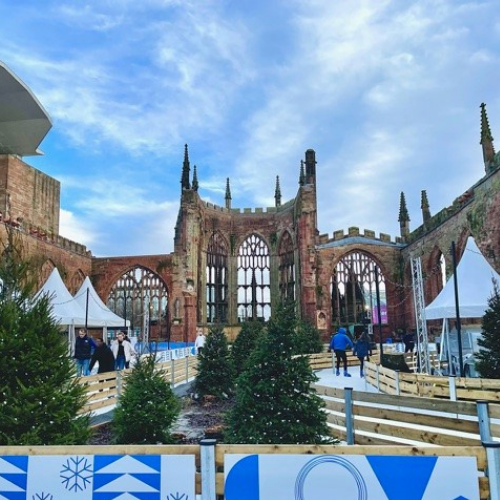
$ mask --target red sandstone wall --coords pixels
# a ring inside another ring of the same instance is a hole
[[[59,234],[60,196],[60,182],[26,164],[20,159],[11,155],[0,155],[0,209],[5,217],[9,216],[13,221],[19,217],[23,219],[26,226],[30,225],[43,228],[47,233]],[[10,194],[10,213],[8,213],[7,198]]]

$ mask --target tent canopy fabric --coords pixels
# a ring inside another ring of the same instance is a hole
[[[86,317],[85,311],[68,291],[56,267],[54,268],[48,279],[40,290],[36,293],[35,300],[46,294],[52,308],[52,315],[58,323],[64,326],[70,325],[81,326],[85,326],[86,321]],[[87,326],[92,327],[102,327],[100,323],[89,315],[87,319]]]
[[[76,301],[84,311],[87,310],[87,293],[88,295],[88,314],[97,321],[102,322],[102,326],[111,327],[125,327],[130,325],[130,320],[126,321],[122,318],[111,311],[103,302],[95,290],[88,276],[87,276],[82,285],[74,297]]]
[[[500,276],[489,264],[479,250],[473,238],[469,236],[462,258],[457,266],[457,276],[460,318],[481,318],[488,307],[488,299],[492,296],[494,289],[493,279],[500,283]],[[426,320],[456,318],[454,279],[453,274],[434,301],[425,308]]]

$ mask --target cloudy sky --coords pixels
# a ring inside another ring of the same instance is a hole
[[[500,136],[500,14],[497,1],[425,0],[98,0],[91,1],[38,0],[34,2],[3,0],[0,4],[0,59],[33,90],[52,118],[54,126],[40,147],[46,155],[26,158],[26,162],[61,181],[61,235],[87,245],[96,257],[172,252],[174,227],[178,210],[183,147],[188,142],[191,165],[197,164],[202,198],[223,205],[226,176],[231,178],[233,207],[273,206],[275,176],[279,174],[284,202],[296,195],[300,161],[308,147],[316,150],[320,233],[356,226],[397,236],[400,191],[404,191],[413,229],[421,224],[420,190],[427,189],[432,215],[448,205],[484,174],[479,138],[479,104],[486,101],[493,136]]]

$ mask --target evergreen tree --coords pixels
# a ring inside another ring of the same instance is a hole
[[[155,353],[138,359],[136,364],[131,372],[125,376],[125,388],[120,398],[119,403],[114,412],[112,425],[113,437],[118,444],[144,444],[171,443],[172,439],[170,431],[180,411],[180,405],[169,384],[164,378],[160,372],[155,369]]]
[[[244,370],[253,351],[260,341],[264,333],[264,326],[262,322],[258,321],[246,321],[243,324],[240,332],[232,346],[231,356],[236,376],[240,375]]]
[[[7,245],[0,260],[0,445],[66,445],[85,444],[90,436],[89,414],[79,415],[86,402],[85,390],[77,381],[72,360],[68,356],[67,340],[51,315],[51,308],[47,296],[34,301],[32,297],[32,286],[28,277],[33,274],[28,262],[23,258],[20,241],[9,231]]]
[[[500,379],[500,290],[497,282],[495,280],[493,294],[488,300],[488,308],[485,313],[482,320],[482,327],[483,333],[482,337],[478,341],[478,345],[483,348],[475,355],[476,359],[476,366],[482,377]]]
[[[331,442],[322,400],[310,386],[318,380],[310,367],[306,356],[294,356],[294,338],[292,333],[296,326],[292,306],[277,307],[267,326],[267,334],[251,356],[248,367],[238,379],[235,404],[227,416],[228,427],[224,437],[230,443],[281,444],[307,444]]]
[[[221,327],[215,326],[208,333],[205,344],[202,350],[198,355],[198,370],[194,385],[194,392],[199,396],[212,395],[219,399],[225,399],[229,397],[233,391],[234,381],[234,373],[229,351],[228,344],[226,336]]]
[[[296,354],[309,354],[322,352],[323,346],[319,330],[308,320],[302,320],[297,322],[294,344],[294,350]]]

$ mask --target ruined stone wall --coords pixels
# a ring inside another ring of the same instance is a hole
[[[443,254],[446,265],[446,278],[452,275],[453,265],[451,251],[451,244],[455,241],[457,264],[463,253],[468,236],[472,235],[482,253],[496,271],[500,273],[500,170],[497,170],[481,179],[466,192],[466,196],[459,196],[451,206],[445,208],[433,218],[440,218],[436,226],[427,230],[421,227],[416,229],[409,237],[414,239],[402,252],[405,263],[405,277],[407,284],[411,285],[410,258],[415,257],[421,257],[424,285],[424,295],[425,303],[429,304],[437,296],[443,285],[439,267],[439,259]],[[411,317],[414,324],[413,300],[407,306],[407,315]],[[460,287],[468,284],[459,284]]]
[[[60,197],[60,182],[30,166],[14,155],[0,155],[0,210],[4,218],[16,221],[21,218],[26,227],[43,229],[47,233],[59,235]]]
[[[359,228],[350,228],[349,233],[345,236],[342,231],[336,233],[333,239],[326,241],[323,235],[320,237],[322,242],[318,248],[317,257],[318,276],[316,292],[318,301],[317,314],[323,320],[317,321],[324,338],[328,338],[332,331],[331,280],[333,272],[337,264],[346,254],[357,251],[366,254],[376,262],[385,279],[387,304],[388,324],[383,326],[382,333],[384,338],[391,335],[398,328],[402,328],[406,320],[406,312],[399,285],[400,279],[398,274],[401,245],[398,239],[393,243],[387,235],[383,234],[377,239],[373,231],[365,231],[365,235],[359,235]],[[378,326],[374,325],[376,331],[376,339],[378,335]]]
[[[75,293],[84,281],[86,275],[90,275],[92,267],[92,260],[91,255],[84,246],[61,237],[51,239],[39,237],[5,223],[0,223],[0,252],[2,252],[7,244],[7,231],[13,231],[15,235],[14,240],[21,246],[23,255],[32,262],[38,275],[38,286],[41,287],[54,267],[58,268],[62,278],[70,292]]]

